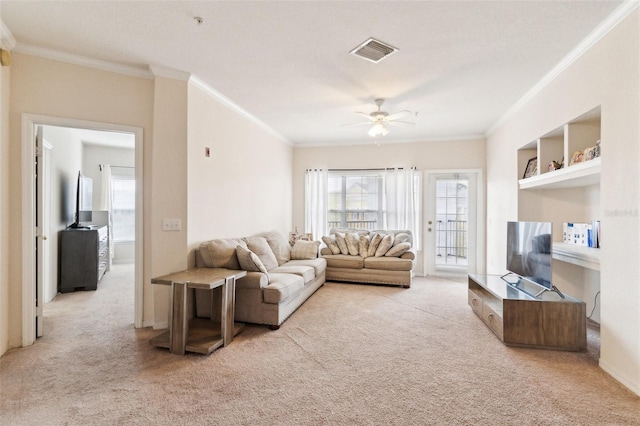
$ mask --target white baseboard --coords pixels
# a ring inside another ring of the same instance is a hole
[[[640,383],[634,383],[626,377],[618,372],[618,371],[606,362],[601,359],[599,361],[599,366],[616,380],[640,397]]]

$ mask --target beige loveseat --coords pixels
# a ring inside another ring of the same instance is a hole
[[[196,253],[196,267],[211,267],[247,270],[247,276],[236,281],[235,321],[268,325],[276,329],[307,299],[325,282],[326,260],[318,257],[319,242],[298,241],[292,248],[284,235],[276,231],[272,231],[241,238],[216,239],[202,243]],[[210,317],[211,304],[205,293],[199,292],[196,298],[196,314],[200,317]]]
[[[327,281],[395,285],[399,285],[406,288],[411,287],[415,256],[412,232],[408,230],[380,230],[372,231],[364,230],[331,228],[330,235],[322,238],[326,246],[321,248],[321,255],[327,262],[326,277]],[[386,245],[382,247],[382,240],[378,241],[381,235]],[[379,242],[374,246],[375,241]]]

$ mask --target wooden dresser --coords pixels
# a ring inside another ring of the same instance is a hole
[[[97,289],[97,285],[108,268],[109,258],[108,226],[93,226],[88,229],[76,228],[69,228],[60,232],[60,277],[59,290],[63,293],[74,291],[78,289],[91,290]]]

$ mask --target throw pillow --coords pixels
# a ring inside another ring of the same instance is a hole
[[[359,240],[359,255],[364,258],[368,258],[368,252],[370,241],[370,237],[367,235],[360,235]]]
[[[327,246],[331,252],[332,254],[336,255],[341,253],[340,247],[339,249],[335,236],[324,236],[323,235],[322,240]]]
[[[255,253],[260,259],[268,271],[278,266],[278,262],[273,252],[268,244],[266,239],[263,237],[252,236],[254,237],[246,237],[245,239],[248,249]]]
[[[285,235],[277,231],[273,230],[271,231],[265,232],[253,235],[254,236],[260,236],[265,238],[267,242],[274,254],[276,258],[279,266],[287,262],[291,259],[290,254],[291,247]]]
[[[258,256],[253,252],[242,246],[238,245],[236,248],[236,252],[239,263],[241,269],[250,272],[259,272],[268,273],[266,268]]]
[[[383,235],[378,233],[374,233],[371,237],[368,250],[368,257],[374,257],[376,253],[376,251],[379,245],[383,238]]]
[[[406,252],[411,248],[411,244],[408,242],[402,242],[396,245],[395,245],[391,248],[385,254],[385,256],[390,257],[399,257]]]
[[[320,243],[319,241],[309,241],[297,240],[291,250],[291,259],[296,260],[315,259],[318,255],[318,251]]]
[[[395,235],[393,246],[396,246],[401,243],[408,242],[410,243],[411,239],[411,237],[406,233],[399,233]]]
[[[353,233],[349,233],[345,235],[345,238],[348,250],[348,254],[356,256],[359,254],[359,234],[354,232]]]
[[[393,234],[386,234],[382,239],[375,253],[375,257],[383,257],[392,246],[393,244],[394,238]]]
[[[339,247],[342,254],[348,255],[349,253],[345,238],[345,234],[336,231],[335,235],[336,241]]]
[[[200,252],[203,260],[206,267],[234,269],[240,269],[236,253],[236,246],[240,245],[246,248],[246,244],[242,239],[236,238],[230,238],[226,239],[217,239],[203,242],[200,247]]]

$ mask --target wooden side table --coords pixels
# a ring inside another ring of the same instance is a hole
[[[247,275],[245,271],[216,268],[199,268],[172,273],[151,279],[151,284],[171,285],[171,294],[169,322],[169,330],[150,340],[151,345],[168,348],[171,353],[184,355],[186,351],[200,353],[208,355],[214,350],[221,346],[226,346],[232,342],[234,335],[240,332],[245,325],[234,323],[235,305],[235,281]],[[188,320],[188,292],[195,289],[211,290],[211,319],[195,318]],[[220,322],[216,320],[215,315],[213,289],[221,288]]]

